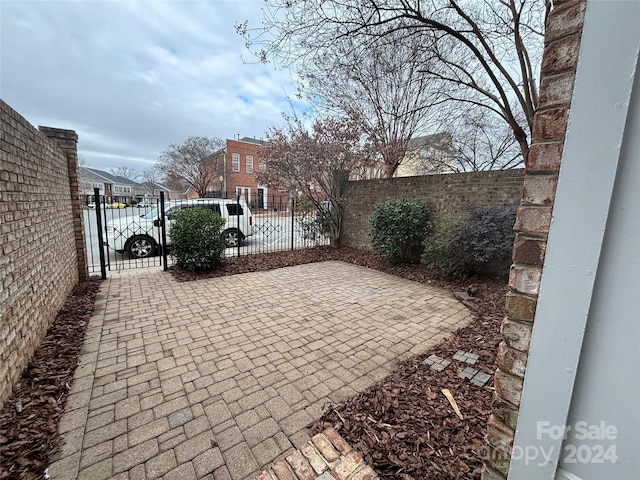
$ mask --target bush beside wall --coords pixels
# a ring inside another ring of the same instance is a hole
[[[371,245],[368,239],[369,221],[374,205],[395,198],[408,198],[425,200],[429,205],[435,222],[448,222],[467,218],[471,208],[516,204],[520,202],[524,179],[524,169],[433,175],[357,181],[350,183],[354,190],[346,203],[342,226],[341,245],[371,250]]]

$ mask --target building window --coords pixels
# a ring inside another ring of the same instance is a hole
[[[253,173],[253,156],[251,155],[247,155],[246,158],[246,173]]]
[[[237,186],[236,189],[236,193],[240,198],[240,200],[243,200],[248,203],[251,201],[251,189],[252,188],[248,187]]]
[[[262,160],[259,164],[259,171],[261,172],[265,172],[266,170],[266,163],[263,161]]]
[[[241,171],[240,170],[240,155],[236,153],[233,153],[232,156],[232,171],[237,172]]]

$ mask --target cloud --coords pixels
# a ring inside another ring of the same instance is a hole
[[[75,129],[79,136],[79,153],[93,167],[107,169],[124,165],[141,170],[149,168],[163,149],[190,136],[230,138],[237,134],[261,138],[271,125],[282,123],[280,112],[291,110],[287,97],[297,91],[288,71],[277,71],[272,66],[243,62],[248,56],[242,38],[235,33],[234,24],[247,19],[256,25],[261,21],[260,1],[85,1],[1,1],[0,85],[2,98],[33,124]],[[296,108],[306,108],[299,102],[294,102]]]

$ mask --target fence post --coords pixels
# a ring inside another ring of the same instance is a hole
[[[168,271],[167,258],[167,249],[166,230],[165,207],[165,200],[164,191],[160,191],[160,205],[161,229],[162,251],[163,267],[163,271]]]
[[[101,203],[99,200],[100,197],[99,188],[94,188],[94,195],[96,207],[95,210],[96,212],[97,230],[99,246],[99,253],[101,272],[101,277],[103,280],[107,278],[106,271],[106,264],[104,250],[104,244],[102,228],[102,216]]]
[[[291,201],[291,250],[294,250],[294,226],[295,202],[295,198],[292,198]]]
[[[236,211],[237,217],[236,222],[237,220],[237,255],[239,258],[241,254],[240,247],[241,238],[240,227],[240,193],[237,193],[236,198],[237,203],[236,207],[237,207]]]

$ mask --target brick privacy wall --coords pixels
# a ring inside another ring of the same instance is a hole
[[[498,348],[496,373],[494,378],[495,392],[491,415],[487,427],[487,444],[482,480],[504,480],[508,474],[533,326],[555,194],[572,96],[586,4],[586,0],[557,1],[547,21],[545,37],[545,48],[542,61],[539,105],[534,118],[531,147],[526,163],[524,186],[515,226],[516,236],[505,307],[505,317],[501,327],[502,341]]]
[[[59,138],[53,142],[0,99],[0,279],[0,407],[10,394],[13,386],[28,363],[69,293],[83,275],[79,275],[79,264],[85,269],[84,242],[81,246],[82,258],[80,262],[77,246],[83,234],[76,235],[76,226],[81,224],[77,172],[76,133],[68,130],[47,129],[49,134],[55,133]],[[69,164],[75,162],[75,177],[69,174]],[[66,152],[57,145],[58,141],[65,143]]]
[[[524,169],[493,171],[392,178],[349,182],[353,189],[347,200],[342,224],[341,245],[371,250],[368,234],[369,230],[369,219],[375,204],[394,198],[413,198],[424,199],[430,203],[435,220],[450,220],[461,219],[468,215],[469,208],[499,205],[512,205],[520,202],[524,178]]]

